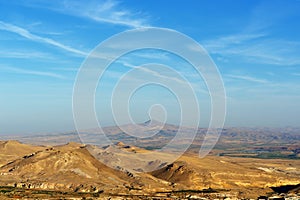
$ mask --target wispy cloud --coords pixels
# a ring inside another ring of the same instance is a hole
[[[273,28],[279,22],[290,17],[298,14],[300,6],[296,2],[296,5],[294,1],[272,1],[272,3],[271,3],[267,1],[260,1],[254,8],[252,11],[249,21],[249,23],[246,28],[245,31],[254,31],[269,30]]]
[[[1,67],[1,70],[4,70],[9,71],[15,73],[28,75],[41,76],[51,77],[52,78],[64,79],[67,78],[59,74],[50,72],[40,71],[31,70],[19,68],[13,67]]]
[[[241,75],[235,75],[229,74],[225,76],[228,77],[232,79],[236,79],[240,80],[253,82],[258,83],[264,83],[262,84],[266,83],[270,83],[266,80],[257,78],[249,76]]]
[[[136,65],[134,65],[128,62],[119,60],[118,63],[121,64],[126,67],[139,70],[142,72],[146,73],[146,74],[157,78],[163,82],[169,81],[174,84],[178,84],[178,86],[186,86],[191,87],[197,92],[207,94],[207,91],[205,85],[203,88],[203,84],[198,83],[200,82],[195,81],[188,76],[183,72],[169,68],[171,73],[171,75],[167,75],[162,73],[162,68],[158,66],[158,70],[152,70],[148,68],[144,67],[140,67]],[[139,77],[131,77],[133,81]],[[143,75],[141,79],[145,80],[145,75]]]
[[[222,36],[221,37],[206,41],[203,42],[203,43],[207,49],[208,48],[211,52],[219,52],[219,50],[225,48],[229,46],[235,45],[242,44],[245,42],[246,42],[258,39],[267,36],[264,34],[234,34],[230,35]]]
[[[162,74],[157,71],[149,69],[150,68],[141,67],[131,64],[127,62],[119,61],[119,63],[125,66],[133,69],[137,69],[142,71],[155,77],[160,78],[163,80],[169,80],[174,81],[179,84],[187,84],[187,82],[183,80],[177,78],[173,76],[167,76]],[[161,66],[160,69],[162,69]],[[170,70],[172,70],[171,67]],[[175,71],[174,73],[176,73]]]
[[[79,68],[80,67],[75,68],[77,67],[51,67],[51,70],[54,70],[68,72],[78,72]]]
[[[264,34],[232,34],[234,35],[225,36],[203,42],[204,47],[209,51],[209,53],[220,55],[224,57],[238,56],[242,59],[256,63],[270,64],[275,65],[283,65],[287,66],[300,64],[300,60],[298,52],[300,51],[300,43],[296,41],[290,41],[277,39],[269,37]]]
[[[43,43],[45,44],[54,46],[66,51],[77,54],[77,55],[86,56],[87,54],[87,53],[71,47],[65,45],[54,40],[49,38],[43,37],[33,34],[27,30],[18,26],[0,21],[0,30],[3,30],[15,33],[23,37],[33,41]]]
[[[169,56],[168,53],[164,52],[156,52],[152,51],[154,52],[139,52],[141,53],[137,52],[135,52],[131,55],[136,56],[141,58],[152,59],[167,60],[171,59],[170,58],[170,54]]]
[[[98,22],[124,26],[137,28],[140,27],[150,27],[146,19],[147,17],[139,11],[133,11],[129,9],[123,7],[120,2],[113,0],[103,0],[97,1],[99,0],[85,1],[77,1],[65,0],[63,1],[49,1],[46,3],[44,2],[42,3],[38,1],[34,1],[29,5],[27,2],[27,6],[33,6],[51,10],[57,12],[78,17],[89,19]]]
[[[73,7],[70,11],[71,14],[76,14],[80,13],[79,15],[83,17],[86,17],[95,21],[100,22],[114,24],[132,27],[136,28],[143,27],[148,27],[149,25],[141,18],[134,18],[132,17],[134,14],[127,10],[121,10],[119,11],[116,6],[118,4],[110,2],[99,5],[95,7],[91,5],[84,7],[84,8],[83,12],[80,12],[80,7],[81,5]],[[108,6],[105,5],[108,4]]]
[[[54,58],[50,55],[45,53],[34,51],[25,51],[7,50],[0,50],[0,57],[5,58],[18,58],[25,59],[29,58],[42,59],[52,59]]]
[[[238,32],[213,38],[202,42],[203,46],[211,53],[224,58],[234,58],[236,61],[236,56],[241,61],[254,63],[276,65],[284,66],[299,65],[300,63],[300,58],[299,54],[300,50],[300,43],[297,39],[287,39],[286,35],[283,37],[278,34],[278,29],[283,30],[285,26],[282,24],[284,20],[289,18],[290,22],[292,22],[292,17],[296,22],[295,14],[299,13],[299,6],[292,2],[275,1],[271,3],[265,1],[261,1],[253,8],[248,21],[242,29]],[[293,22],[289,25],[292,26]]]

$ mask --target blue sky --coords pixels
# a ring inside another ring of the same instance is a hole
[[[300,4],[300,0],[276,1],[235,1],[231,0],[219,1],[191,1],[137,1],[89,1],[85,2],[75,1],[8,1],[0,0],[0,93],[0,134],[13,134],[66,131],[74,129],[72,110],[72,91],[77,72],[85,58],[99,43],[113,35],[129,29],[143,27],[160,27],[174,29],[191,37],[201,44],[208,52],[218,67],[224,82],[227,96],[227,116],[225,126],[281,126],[300,126],[300,116]],[[134,53],[113,64],[109,75],[103,81],[107,83],[107,87],[98,90],[96,102],[101,122],[105,125],[113,125],[107,104],[106,96],[111,90],[114,82],[125,70],[123,65],[135,65],[148,62],[159,62],[171,66],[180,71],[185,63],[166,52],[149,50]],[[136,101],[132,116],[138,121],[148,120],[145,107],[158,101],[171,111],[168,122],[175,123],[179,120],[175,117],[179,112],[172,94],[163,89],[145,88],[135,95]],[[198,96],[201,101],[203,120],[201,125],[206,126],[209,119],[209,100],[205,86],[199,78],[193,78],[193,70],[182,70],[186,77],[199,88]]]

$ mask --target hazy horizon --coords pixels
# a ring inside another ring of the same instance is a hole
[[[4,137],[4,139],[15,139],[12,137],[27,136],[34,136],[45,135],[50,134],[48,135],[55,134],[60,134],[73,133],[78,134],[76,129],[74,126],[74,129],[70,129],[53,131],[48,131],[30,132],[26,132],[24,131],[20,132],[4,133],[0,134],[0,136]],[[276,126],[278,127],[272,126],[273,127],[269,126],[224,126],[223,129],[238,129],[242,130],[249,129],[258,129],[256,130],[265,129],[273,129],[277,130],[284,129],[300,129],[300,126]],[[109,124],[111,125],[107,125],[101,126],[101,130],[102,129],[113,127],[118,127],[118,126],[114,124]],[[170,125],[179,126],[178,124],[174,123],[166,123],[166,125]],[[206,129],[209,127],[207,126],[199,126],[199,129]],[[99,129],[99,127],[95,127],[91,128],[86,130],[92,130]],[[142,122],[137,122],[138,124],[142,124],[146,122],[144,121]],[[124,124],[120,124],[123,125],[131,125],[126,123]]]

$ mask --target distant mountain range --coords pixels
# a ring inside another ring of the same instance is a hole
[[[245,157],[270,158],[277,158],[300,159],[300,128],[294,128],[290,127],[282,128],[239,128],[233,127],[231,128],[224,128],[218,141],[211,154],[216,155],[221,155]],[[169,124],[165,124],[155,121],[147,121],[137,125],[128,124],[120,127],[114,126],[101,128],[106,137],[112,142],[108,143],[111,144],[121,141],[126,144],[135,146],[151,150],[160,149],[170,142],[175,136],[178,130],[178,126]],[[79,134],[75,131],[62,133],[44,134],[29,136],[16,136],[12,138],[9,136],[2,136],[0,139],[4,140],[15,139],[28,144],[36,144],[53,145],[64,144],[70,142],[74,142],[101,146],[109,144],[102,142],[104,141],[100,129],[95,128],[95,129],[84,130]],[[189,149],[189,151],[197,152],[201,146],[205,135],[206,135],[207,129],[203,128],[199,128],[192,144]],[[187,127],[181,127],[186,134],[190,134],[193,130]],[[187,142],[183,140],[177,143],[179,146]],[[124,133],[129,132],[130,134]]]

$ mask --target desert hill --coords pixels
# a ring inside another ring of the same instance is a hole
[[[172,183],[181,184],[182,186],[189,185],[189,186],[193,185],[197,186],[192,189],[196,189],[196,187],[200,187],[199,189],[207,188],[211,186],[210,185],[205,183],[205,182],[209,183],[208,182],[212,181],[210,175],[208,171],[204,172],[201,174],[192,168],[187,162],[181,161],[177,161],[173,163],[172,163],[161,169],[156,170],[150,173],[154,176]]]
[[[299,184],[300,173],[296,170],[299,170],[300,162],[298,161],[291,162],[287,160],[267,160],[244,158],[234,158],[209,156],[205,158],[200,159],[194,155],[184,155],[179,160],[160,169],[151,172],[152,175],[156,177],[176,184],[178,188],[186,190],[200,190],[204,188],[215,188],[229,190],[242,193],[247,197],[256,198],[258,194],[262,195],[272,191],[269,187],[279,187],[283,185],[295,185]]]
[[[40,146],[35,146],[31,145],[23,144],[15,140],[10,140],[6,141],[0,141],[0,167],[8,161],[12,161],[19,157],[20,157],[33,153],[37,151],[39,151],[44,148]]]
[[[209,156],[202,159],[193,154],[184,155],[174,162],[169,163],[168,159],[172,154],[155,152],[119,142],[113,145],[101,147],[71,142],[65,145],[51,146],[35,146],[23,144],[16,141],[5,141],[0,143],[5,155],[2,153],[0,158],[3,164],[0,168],[0,185],[35,190],[67,191],[76,193],[81,192],[105,195],[148,195],[153,196],[179,194],[180,191],[201,191],[211,189],[213,193],[217,191],[230,196],[248,197],[255,198],[260,195],[265,195],[273,191],[270,187],[279,187],[283,185],[299,185],[299,172],[300,160],[267,160],[247,158],[236,158]]]
[[[39,146],[24,156],[20,156],[13,161],[9,161],[0,167],[1,179],[1,183],[8,185],[28,188],[47,189],[62,190],[88,192],[106,191],[107,190],[118,193],[119,192],[126,191],[130,188],[140,187],[144,186],[146,190],[147,185],[161,185],[160,181],[155,181],[155,178],[148,178],[148,175],[143,175],[135,176],[127,171],[122,171],[113,169],[101,163],[90,154],[85,145],[73,143],[51,147],[46,147],[41,150]],[[22,146],[28,146],[23,143]],[[33,147],[28,145],[29,149]],[[17,147],[20,143],[16,143]]]

